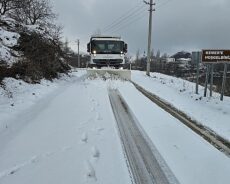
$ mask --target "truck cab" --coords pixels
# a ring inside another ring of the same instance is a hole
[[[127,45],[120,37],[102,36],[91,36],[90,41],[87,45],[87,51],[89,52],[90,56],[89,67],[93,67],[100,68],[105,66],[110,67],[118,68],[122,67],[125,63],[125,55],[127,52]]]

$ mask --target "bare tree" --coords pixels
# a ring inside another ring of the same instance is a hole
[[[136,53],[136,55],[135,64],[138,65],[140,61],[140,49],[138,49]]]
[[[158,50],[156,55],[156,59],[158,63],[159,62],[161,55],[160,50]]]
[[[94,36],[101,36],[102,34],[100,29],[99,29],[95,30],[95,32],[91,35]]]
[[[4,15],[12,10],[14,10],[18,8],[19,8],[19,4],[20,0],[0,0],[0,15]]]
[[[7,12],[9,8],[9,4],[10,0],[0,0],[0,14],[3,15]]]
[[[14,15],[13,15],[15,19],[23,23],[31,25],[39,24],[43,24],[51,20],[52,20],[57,16],[52,12],[52,8],[49,0],[21,0],[20,2],[21,6],[20,8],[15,10]]]
[[[63,26],[54,24],[52,23],[46,23],[44,26],[45,31],[46,29],[46,34],[50,36],[50,37],[53,41],[54,42],[59,45],[62,45],[62,40],[61,42],[62,38],[63,30]]]
[[[152,49],[150,53],[150,57],[152,60],[150,61],[153,61],[154,55],[154,49]]]

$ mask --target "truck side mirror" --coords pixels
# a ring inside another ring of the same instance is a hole
[[[90,43],[88,43],[87,46],[87,52],[90,52]]]
[[[124,45],[124,52],[127,53],[127,51],[128,47],[126,43]]]

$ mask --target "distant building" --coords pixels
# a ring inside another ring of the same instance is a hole
[[[191,53],[189,52],[183,51],[179,51],[181,52],[178,52],[170,57],[175,59],[175,60],[174,62],[178,64],[180,65],[178,66],[184,67],[189,66],[187,65],[191,64]]]
[[[188,66],[191,62],[191,58],[178,58],[176,61],[177,65],[178,63],[180,67],[184,67]]]
[[[169,57],[166,58],[166,63],[175,62],[175,58]]]

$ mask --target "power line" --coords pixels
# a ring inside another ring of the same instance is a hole
[[[174,0],[167,0],[165,1],[164,1],[158,4],[156,4],[157,9],[158,9],[164,6],[173,1]]]
[[[135,16],[140,13],[140,12],[144,10],[145,6],[142,5],[139,9],[131,12],[118,21],[113,23],[114,24],[110,24],[112,25],[106,29],[104,29],[104,32],[106,32],[114,28],[115,27],[120,26],[118,25],[122,24],[127,20],[129,20],[129,18]]]
[[[144,12],[140,12],[140,14],[137,14],[142,16],[135,16],[135,19],[131,19],[131,22],[130,19],[127,23],[126,21],[126,24],[122,24],[122,25],[111,31],[113,32],[110,33],[113,33],[121,30],[132,24],[145,17],[146,16],[143,16],[145,12],[143,11]]]
[[[117,25],[115,29],[110,32],[110,30],[105,31],[108,32],[112,33],[122,30],[131,24],[132,24],[144,17],[145,16],[141,17],[137,17],[137,15],[132,16],[136,18],[135,19],[131,18],[131,22],[130,19],[129,19],[124,22],[123,23],[122,25]],[[174,0],[165,0],[167,1],[162,1],[158,3],[160,4],[156,4],[156,6],[158,10],[160,9],[169,3],[173,1]],[[124,23],[125,23],[127,24],[124,25]],[[140,14],[139,12],[138,16]]]
[[[135,14],[122,22],[115,27],[109,30],[109,32],[114,32],[116,30],[122,29],[122,28],[127,26],[131,24],[131,23],[136,21],[143,17],[144,13],[147,13],[145,12],[147,11],[144,10],[140,11]]]
[[[123,18],[134,11],[137,11],[135,10],[140,8],[138,7],[143,4],[140,2],[138,3],[133,7],[123,14],[117,18],[113,21],[111,22],[113,23],[111,23],[106,26],[105,26],[103,30],[107,29],[109,27],[118,22]]]

